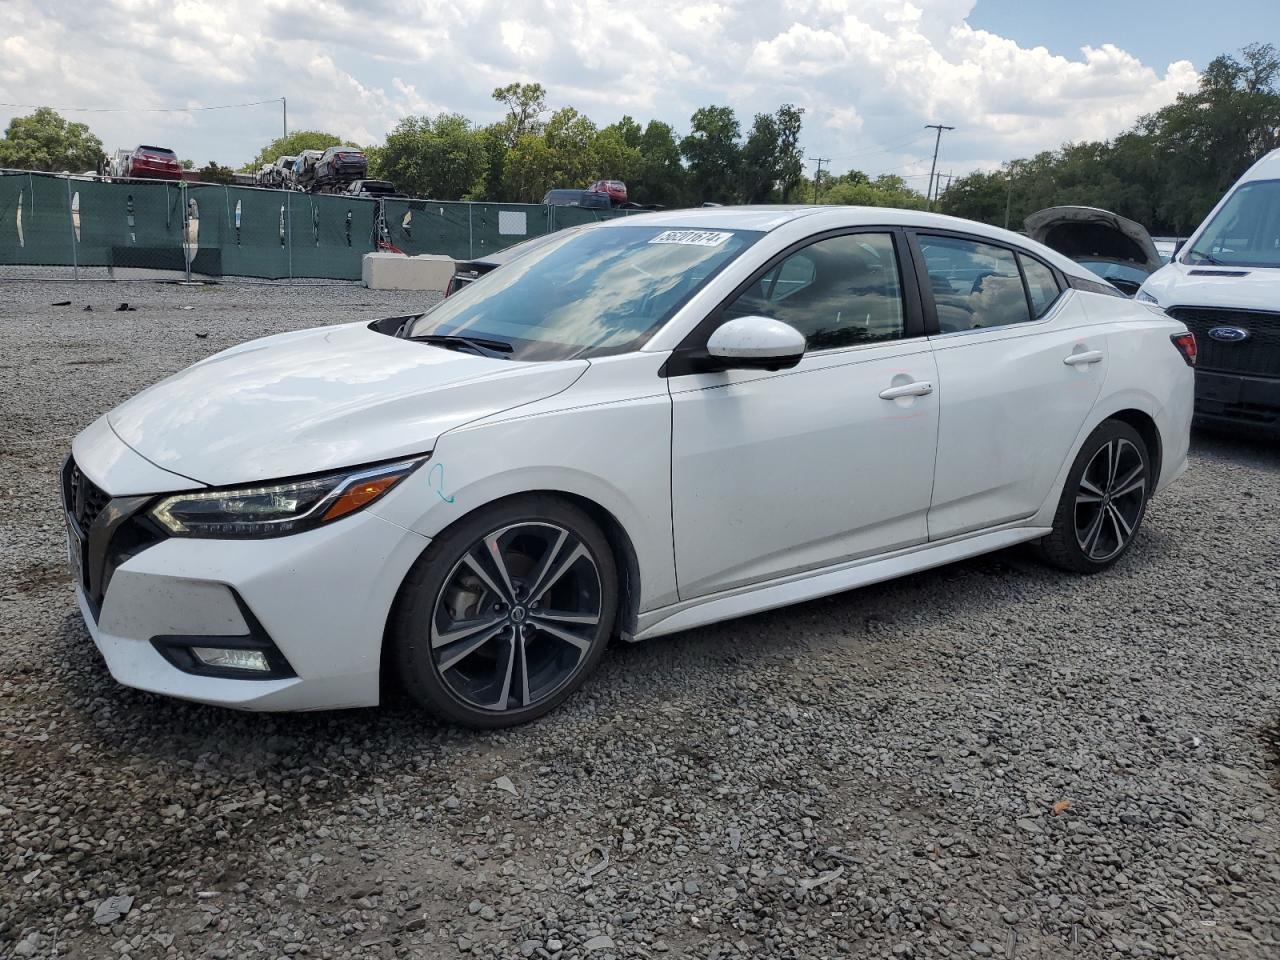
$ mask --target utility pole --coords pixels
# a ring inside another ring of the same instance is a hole
[[[935,129],[937,132],[929,182],[929,192],[931,195],[940,145],[941,132],[946,131],[954,130],[955,126],[948,126],[940,124],[934,124],[932,125],[925,125],[925,129]],[[927,197],[927,209],[932,210],[932,196]]]
[[[814,179],[814,204],[818,203],[820,183],[820,176],[822,171],[822,167],[824,163],[830,164],[832,158],[809,158],[811,162],[817,163],[817,168]]]
[[[288,136],[287,117],[287,98],[283,97],[281,98],[282,108],[282,129],[284,138]]]

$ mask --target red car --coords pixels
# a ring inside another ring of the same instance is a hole
[[[174,151],[161,147],[141,145],[134,149],[129,157],[125,177],[177,180],[182,178],[183,169]]]
[[[625,182],[617,180],[599,180],[594,182],[587,188],[589,191],[606,193],[610,198],[612,206],[619,206],[628,202],[627,186]]]

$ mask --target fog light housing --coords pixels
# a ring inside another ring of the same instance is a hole
[[[191,652],[195,658],[208,667],[259,672],[269,672],[272,668],[264,651],[252,649],[239,649],[208,647],[191,647]]]
[[[249,681],[290,679],[298,676],[283,654],[234,588],[227,587],[248,629],[248,633],[241,635],[164,635],[152,637],[150,643],[172,666],[186,673],[205,677]]]

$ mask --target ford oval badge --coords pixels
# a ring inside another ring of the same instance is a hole
[[[1208,336],[1213,339],[1222,342],[1239,342],[1245,340],[1250,336],[1249,331],[1243,328],[1232,326],[1220,326],[1208,330]]]

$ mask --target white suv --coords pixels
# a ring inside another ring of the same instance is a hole
[[[1147,278],[1136,299],[1158,304],[1195,333],[1199,346],[1196,380],[1196,421],[1244,428],[1280,437],[1280,153],[1278,149],[1259,160],[1230,190],[1168,265]]]

